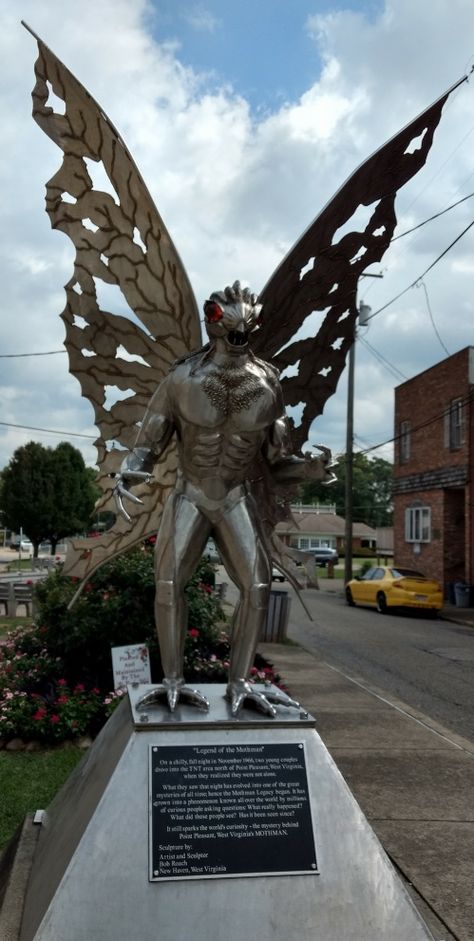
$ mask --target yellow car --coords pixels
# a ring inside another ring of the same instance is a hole
[[[382,614],[393,608],[407,608],[425,610],[435,615],[443,607],[443,594],[440,584],[435,580],[427,578],[417,571],[402,568],[377,566],[371,568],[362,575],[348,582],[345,589],[347,604],[351,606],[357,604],[373,606]]]

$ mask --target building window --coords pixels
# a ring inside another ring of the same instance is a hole
[[[418,543],[431,541],[431,507],[414,507],[412,508],[407,508],[405,512],[405,538],[407,542]]]
[[[328,537],[317,537],[299,536],[297,537],[292,537],[290,541],[290,546],[304,551],[312,549],[311,550],[323,547],[337,548],[336,538]]]
[[[411,443],[411,423],[408,421],[404,421],[400,423],[400,463],[406,463],[410,459]]]
[[[451,401],[448,411],[446,413],[446,445],[452,450],[456,450],[460,448],[463,442],[463,406],[461,397]]]

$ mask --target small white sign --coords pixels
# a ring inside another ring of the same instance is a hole
[[[112,647],[112,662],[114,678],[114,689],[126,687],[129,684],[137,682],[147,684],[151,683],[149,652],[147,646],[143,644]]]

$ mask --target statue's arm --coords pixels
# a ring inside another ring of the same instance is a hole
[[[123,505],[124,497],[136,503],[142,502],[139,498],[130,492],[130,487],[142,481],[146,481],[151,475],[155,463],[164,452],[175,430],[172,409],[170,401],[169,375],[159,385],[151,400],[144,417],[133,448],[127,455],[122,463],[114,492],[115,500],[118,511],[129,522],[130,517]]]
[[[282,485],[288,485],[297,484],[307,480],[318,480],[328,483],[335,479],[331,471],[331,462],[332,458],[330,450],[326,448],[319,448],[323,453],[319,456],[313,456],[309,451],[301,457],[292,453],[290,431],[281,396],[281,390],[278,390],[278,405],[279,417],[273,422],[268,431],[262,450],[264,458],[270,470],[271,475],[275,482]]]

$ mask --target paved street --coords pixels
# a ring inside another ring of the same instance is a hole
[[[433,620],[411,615],[380,615],[373,609],[349,608],[340,593],[306,591],[303,595],[315,621],[309,622],[296,598],[292,600],[289,637],[351,675],[362,678],[365,682],[421,711],[461,735],[474,741],[474,698],[472,694],[472,684],[474,657],[474,628],[440,620]]]
[[[316,620],[310,622],[293,596],[288,636],[303,646],[262,643],[260,648],[287,681],[289,690],[316,718],[316,727],[362,809],[429,926],[436,941],[474,941],[474,907],[472,891],[474,860],[473,784],[474,780],[474,721],[469,686],[474,645],[474,612],[453,612],[473,621],[473,626],[401,616],[382,616],[369,609],[349,609],[344,603],[341,581],[320,579],[322,591],[306,591],[303,595]],[[227,597],[231,605],[236,599],[235,587],[229,583]],[[293,591],[286,582],[272,586],[277,590]],[[217,581],[229,581],[222,568]]]
[[[322,577],[320,591],[306,590],[302,595],[314,619],[309,620],[289,583],[273,583],[274,590],[286,590],[292,598],[288,636],[327,662],[391,699],[398,700],[423,713],[460,735],[474,741],[474,698],[472,694],[474,655],[474,627],[409,615],[381,615],[369,608],[349,608],[344,602],[342,582],[334,580],[331,585]],[[229,584],[228,597],[231,602],[235,599],[235,587]],[[218,580],[229,581],[224,571],[220,569]]]

